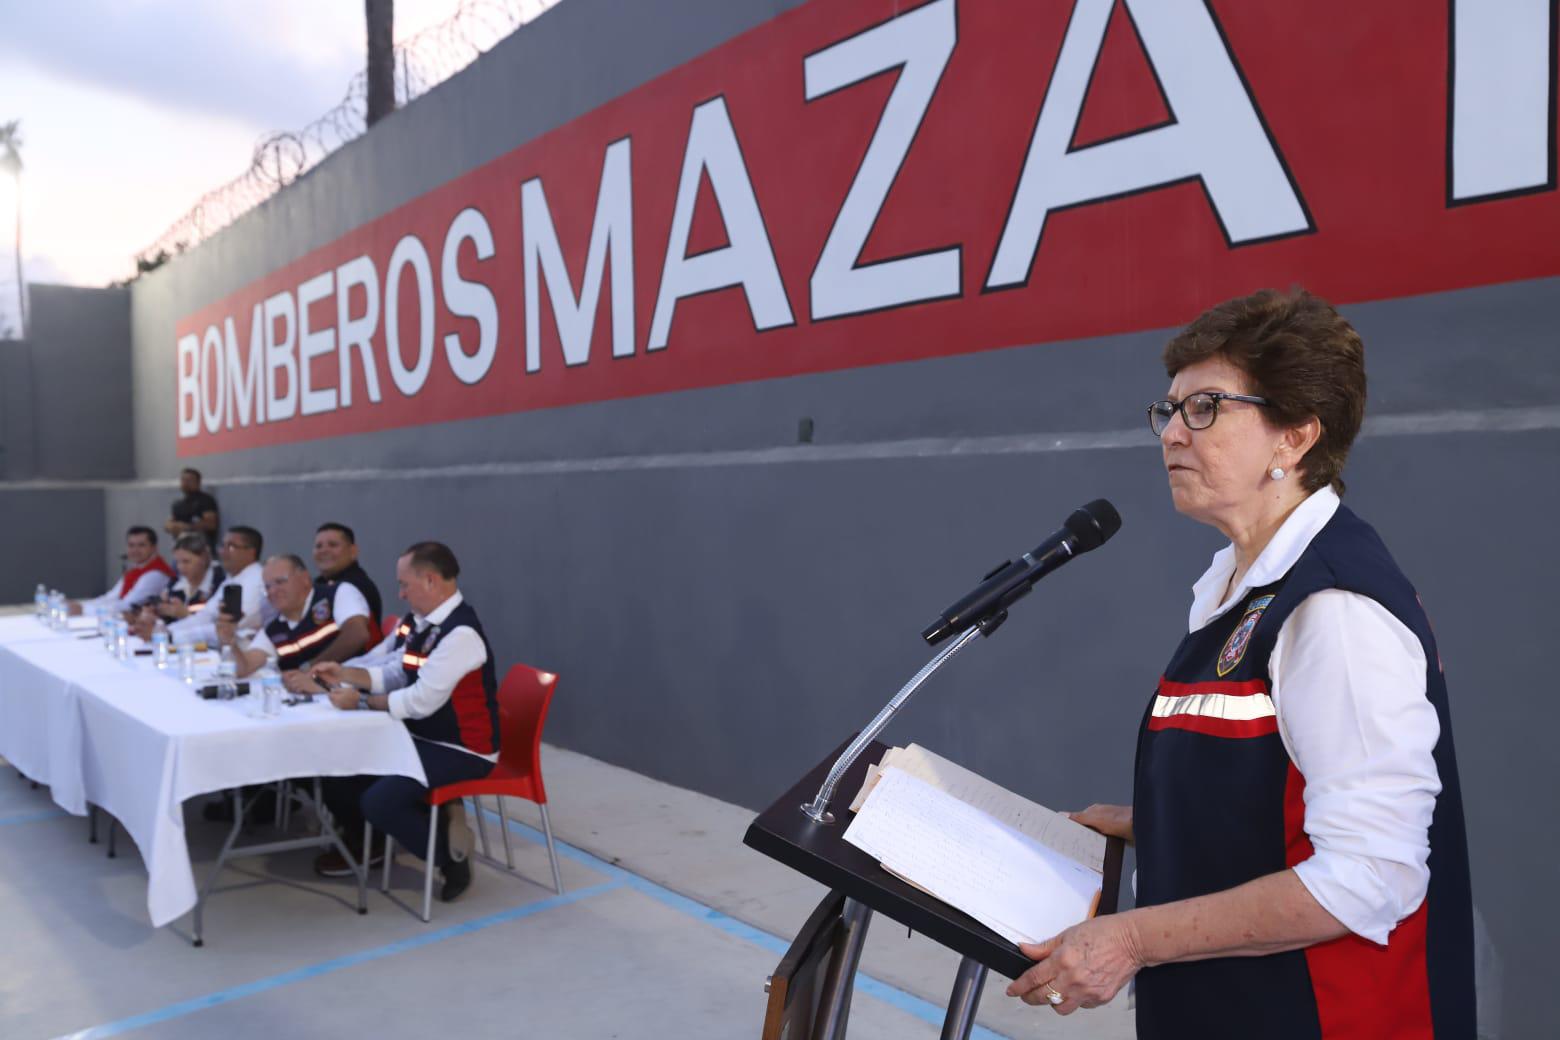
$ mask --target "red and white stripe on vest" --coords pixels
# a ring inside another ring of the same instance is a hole
[[[401,637],[409,622],[403,622],[397,632],[402,651],[401,663],[409,684],[417,682],[420,671],[443,637],[462,627],[473,629],[487,650],[484,664],[460,678],[447,701],[431,715],[422,719],[407,719],[405,723],[414,736],[447,744],[455,744],[485,756],[499,749],[498,715],[496,695],[497,685],[493,652],[474,610],[468,602],[462,602],[439,624],[427,626]]]
[[[284,671],[295,669],[310,661],[327,647],[339,633],[340,627],[332,615],[331,599],[312,598],[301,620],[295,626],[279,615],[266,625],[264,631],[277,652],[279,668]]]

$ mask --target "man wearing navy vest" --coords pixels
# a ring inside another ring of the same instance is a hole
[[[313,548],[313,559],[318,577],[314,583],[316,596],[321,599],[334,597],[342,585],[350,585],[367,604],[366,617],[342,623],[342,637],[319,657],[324,661],[345,661],[381,641],[382,602],[379,589],[359,563],[354,531],[344,524],[332,521],[320,525],[316,530]]]
[[[247,642],[236,634],[237,620],[220,615],[216,623],[219,644],[235,646],[237,673],[241,678],[270,664],[279,670],[288,689],[318,691],[317,685],[300,669],[340,643],[351,626],[362,632],[370,608],[356,588],[344,582],[331,597],[321,596],[301,558],[291,554],[274,556],[265,563],[262,573],[266,596],[278,613]]]
[[[346,684],[332,692],[331,701],[342,710],[385,710],[409,728],[429,783],[433,787],[484,778],[494,769],[499,747],[497,688],[494,656],[475,612],[457,588],[459,564],[448,546],[432,541],[415,543],[397,561],[398,592],[414,614],[415,626],[404,637],[400,658],[371,667],[347,667],[334,663],[317,663],[311,670],[331,684]],[[405,776],[347,778],[327,782],[326,800],[347,836],[361,834],[363,818],[416,854],[425,851],[432,811],[425,800],[429,787]],[[441,900],[453,900],[470,885],[470,860],[451,854],[447,822],[442,816],[435,847],[435,863],[444,875]],[[316,870],[329,877],[351,873],[337,853],[327,853],[316,862]]]

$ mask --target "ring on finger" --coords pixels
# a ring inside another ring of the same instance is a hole
[[[1049,1004],[1056,1006],[1064,1003],[1065,997],[1049,983],[1045,983],[1044,988]]]

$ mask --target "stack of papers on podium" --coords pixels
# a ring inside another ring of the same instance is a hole
[[[860,809],[843,837],[896,875],[967,914],[1011,942],[1040,942],[1091,916],[1101,891],[1105,837],[913,745],[889,752],[858,797]]]

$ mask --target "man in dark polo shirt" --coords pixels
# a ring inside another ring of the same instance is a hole
[[[165,522],[164,529],[175,538],[185,533],[194,532],[203,535],[211,546],[215,548],[219,524],[219,510],[215,498],[201,489],[202,476],[199,471],[191,468],[181,470],[180,487],[183,497],[173,502],[170,518]]]

